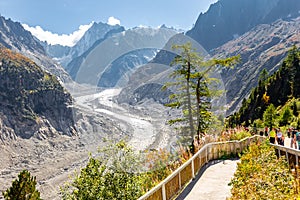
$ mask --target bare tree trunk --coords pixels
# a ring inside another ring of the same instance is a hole
[[[199,145],[200,135],[200,125],[201,127],[200,118],[200,102],[201,104],[200,99],[200,82],[202,78],[201,76],[199,79],[198,77],[197,83],[196,92],[197,106],[196,104],[197,110],[197,115],[196,113],[197,119],[197,131],[198,143]]]
[[[191,66],[189,60],[188,63],[188,68],[186,82],[187,80],[186,84],[187,88],[186,87],[187,99],[188,112],[190,131],[191,131],[190,135],[191,134],[192,139],[194,139],[194,135],[195,133],[193,119],[192,107],[190,91],[190,80]]]

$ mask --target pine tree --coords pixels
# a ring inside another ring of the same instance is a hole
[[[288,125],[290,122],[293,116],[292,110],[288,107],[286,107],[283,111],[280,117],[280,125],[283,126]]]
[[[14,181],[13,182],[11,187],[4,192],[3,193],[4,198],[7,200],[40,200],[40,193],[37,189],[36,191],[36,177],[31,177],[30,172],[26,171],[28,170],[24,170],[18,175],[18,179]]]
[[[180,108],[182,111],[182,116],[178,118],[169,121],[170,124],[180,123],[179,129],[180,127],[184,133],[188,133],[188,135],[183,135],[184,142],[192,140],[197,133],[199,139],[201,134],[207,129],[212,118],[212,114],[210,110],[211,106],[211,99],[221,93],[217,89],[209,88],[208,85],[219,81],[214,78],[210,78],[210,74],[216,66],[231,66],[235,64],[239,61],[239,56],[232,57],[224,59],[213,59],[205,61],[192,47],[191,42],[183,45],[174,45],[173,48],[180,51],[179,55],[177,55],[171,64],[171,67],[174,67],[174,71],[171,73],[170,77],[174,79],[174,82],[168,83],[163,88],[174,87],[176,91],[170,97],[170,103],[165,105],[172,108]]]
[[[265,126],[270,127],[270,128],[274,127],[275,123],[276,115],[276,110],[274,105],[272,104],[270,104],[267,108],[263,114],[263,118]]]
[[[264,82],[266,81],[268,77],[268,71],[264,68],[259,75],[259,80],[258,78],[259,82],[265,83]]]

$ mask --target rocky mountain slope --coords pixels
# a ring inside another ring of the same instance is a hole
[[[225,87],[227,99],[228,115],[240,105],[242,99],[248,95],[250,91],[257,83],[257,78],[262,69],[265,68],[271,73],[275,71],[291,46],[299,43],[299,27],[300,5],[299,0],[247,0],[243,1],[235,0],[220,0],[212,5],[206,13],[200,15],[193,29],[187,32],[185,36],[192,42],[204,47],[209,52],[211,56],[220,57],[234,56],[240,54],[242,58],[241,63],[232,70],[224,70],[220,71]],[[168,49],[160,51],[151,62],[168,66],[174,57],[174,53]],[[145,80],[141,79],[139,82],[136,78],[133,84],[125,90],[128,95],[134,93],[139,96],[148,91],[137,90],[142,94],[136,94],[137,87],[144,87]],[[168,43],[177,44],[177,40]],[[155,98],[156,94],[151,97]]]
[[[72,58],[72,60],[67,64],[65,68],[68,73],[69,73],[73,80],[77,79],[76,78],[77,73],[81,64],[84,60],[87,55],[97,46],[104,41],[109,38],[116,34],[120,33],[124,31],[124,29],[123,27],[119,27],[121,28],[111,30],[104,35],[104,37],[96,41],[82,54],[76,57]]]
[[[195,25],[187,34],[198,42],[208,51],[220,46],[229,41],[236,38],[260,24],[270,24],[279,19],[287,20],[300,16],[300,2],[297,0],[246,0],[242,1],[238,0],[219,0],[219,1],[211,5],[209,9],[205,14],[201,13],[196,22]]]
[[[0,80],[0,110],[1,114],[0,123],[0,139],[4,141],[13,139],[17,137],[25,138],[29,138],[34,136],[41,139],[47,137],[59,134],[72,135],[76,134],[75,125],[71,108],[69,106],[73,103],[70,94],[65,90],[54,76],[44,71],[28,58],[2,47],[0,50],[0,77],[2,77]]]
[[[136,50],[125,54],[121,56],[117,59],[112,62],[105,70],[99,80],[97,85],[101,87],[125,87],[130,80],[131,75],[137,67],[144,65],[144,64],[149,62],[156,54],[158,50],[159,49],[146,48],[144,49]]]
[[[223,57],[241,54],[241,63],[232,69],[224,69],[222,72],[222,76],[227,92],[226,91],[227,102],[229,106],[228,114],[235,110],[239,107],[242,101],[258,83],[258,77],[261,71],[265,69],[271,74],[277,70],[283,58],[286,56],[287,52],[293,45],[300,46],[300,32],[298,27],[300,27],[300,17],[287,21],[280,20],[271,24],[263,24],[256,27],[238,38],[227,43],[213,51],[212,54],[218,57]]]
[[[35,63],[31,60],[0,45],[0,149],[1,153],[0,160],[0,200],[2,197],[2,191],[8,188],[12,181],[22,169],[26,169],[34,173],[37,178],[38,183],[37,185],[42,194],[42,199],[60,199],[59,192],[59,187],[64,183],[77,167],[84,165],[87,159],[88,152],[96,152],[104,137],[108,137],[112,138],[124,134],[125,130],[120,130],[116,120],[106,117],[83,106],[77,105],[73,105],[74,101],[54,75],[44,71]]]
[[[132,73],[128,80],[127,85],[125,85],[118,98],[118,103],[129,103],[130,105],[134,105],[139,104],[152,98],[155,102],[164,103],[169,101],[170,90],[162,91],[163,85],[167,82],[171,82],[172,80],[169,76],[172,71],[172,69],[169,64],[178,52],[171,47],[175,44],[185,44],[188,42],[192,43],[193,48],[194,48],[204,56],[207,54],[203,48],[196,42],[187,37],[183,33],[178,33],[170,38],[168,41],[155,57],[149,62],[141,66]],[[168,58],[168,60],[165,59]]]
[[[300,47],[298,50],[295,45],[293,48],[289,50],[289,52],[287,56],[278,70],[274,74],[270,76],[265,79],[260,80],[258,86],[253,89],[250,94],[249,98],[245,98],[239,111],[230,116],[228,120],[228,124],[232,126],[244,124],[247,126],[252,123],[257,119],[263,119],[264,112],[266,111],[267,107],[273,104],[274,107],[286,108],[290,108],[290,115],[286,115],[282,114],[285,110],[281,111],[279,119],[279,125],[289,125],[292,121],[292,115],[298,117],[299,113],[299,107],[297,106],[296,99],[300,100],[299,99],[300,95]],[[298,127],[299,125],[299,121],[297,117],[295,121]],[[283,116],[290,116],[284,118]],[[290,104],[286,106],[286,104]]]
[[[168,39],[177,33],[177,32],[172,29],[164,28],[134,28],[115,35],[105,40],[101,40],[81,56],[75,59],[67,66],[67,71],[71,72],[73,79],[80,83],[86,83],[99,86],[105,84],[98,81],[100,80],[111,79],[118,83],[114,74],[108,77],[109,71],[118,68],[119,74],[124,72],[124,76],[128,72],[133,71],[142,64],[144,64],[153,58],[153,54],[157,55],[155,50],[163,48]],[[121,63],[132,67],[120,66]],[[138,51],[135,56],[134,51]],[[127,56],[129,52],[132,56]],[[121,61],[121,57],[126,60]],[[102,78],[103,73],[106,77]],[[119,66],[115,66],[117,62]]]
[[[31,59],[35,62],[45,70],[57,76],[62,82],[67,83],[72,82],[72,80],[66,71],[58,64],[46,55],[46,53],[43,47],[38,40],[34,37],[32,35],[28,30],[27,32],[19,22],[15,22],[10,19],[6,19],[0,15],[0,42],[3,46],[12,50],[20,53]]]
[[[94,22],[92,26],[88,29],[79,41],[72,47],[65,46],[59,45],[50,45],[44,42],[41,44],[43,45],[48,56],[55,59],[58,62],[65,68],[73,59],[79,56],[80,56],[90,48],[91,48],[96,41],[106,39],[115,33],[117,33],[121,32],[125,30],[124,27],[117,25],[112,26],[105,23],[101,23],[101,22],[98,23]]]

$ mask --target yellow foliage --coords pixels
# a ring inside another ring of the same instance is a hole
[[[264,103],[268,104],[270,100],[270,96],[268,96],[266,92],[263,94],[262,100],[263,98]]]

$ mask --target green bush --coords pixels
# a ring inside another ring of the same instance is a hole
[[[61,187],[63,199],[80,199],[85,200],[104,199],[102,200],[111,199],[137,199],[144,193],[143,183],[148,181],[144,180],[147,178],[144,173],[141,173],[142,166],[140,160],[140,155],[132,150],[125,142],[122,141],[116,144],[111,144],[102,149],[99,150],[99,156],[95,158],[90,157],[89,161],[86,167],[82,168],[79,175],[77,175],[71,183],[67,183],[62,189]]]
[[[231,134],[229,139],[230,141],[237,140],[241,140],[247,137],[251,137],[251,133],[248,131],[242,130],[244,131],[238,131],[232,134]]]

